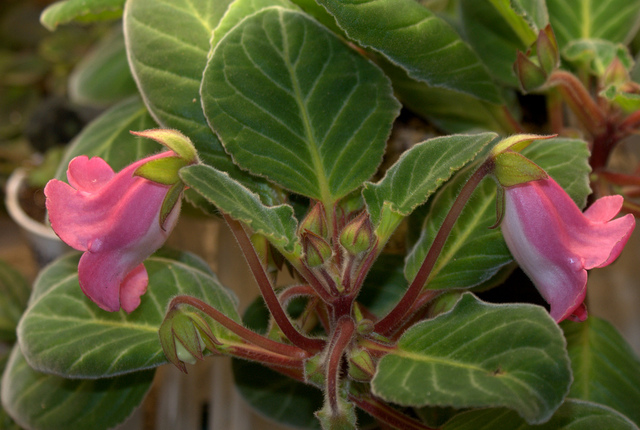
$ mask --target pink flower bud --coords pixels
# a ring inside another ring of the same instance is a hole
[[[621,208],[624,199],[620,196],[608,196],[599,199],[583,213],[568,195],[552,178],[505,188],[505,212],[501,227],[506,242],[511,252],[523,270],[531,279],[543,297],[550,305],[550,316],[558,322],[570,317],[583,321],[587,315],[583,303],[586,293],[587,269],[605,266],[613,262],[621,252],[635,226],[635,219],[631,214],[612,220]]]
[[[102,309],[109,311],[117,311],[121,308],[130,313],[140,305],[140,296],[145,293],[148,282],[147,272],[142,262],[162,245],[176,224],[180,209],[179,201],[171,210],[161,226],[160,215],[163,202],[172,186],[159,184],[133,174],[145,162],[175,155],[171,150],[133,163],[116,174],[104,160],[98,157],[90,158],[83,156],[74,158],[69,164],[67,172],[69,184],[53,179],[45,186],[46,204],[52,228],[61,239],[70,246],[84,252],[78,267],[79,282],[83,292]]]

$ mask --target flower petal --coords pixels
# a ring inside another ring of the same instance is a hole
[[[112,179],[115,174],[111,167],[101,158],[95,157],[90,159],[86,156],[80,156],[73,159],[69,164],[67,172],[67,178],[70,185],[77,190],[94,193]]]

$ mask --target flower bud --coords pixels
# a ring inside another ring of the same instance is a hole
[[[305,217],[302,221],[299,228],[301,232],[308,231],[322,238],[326,238],[328,233],[328,228],[323,205],[320,203],[316,203],[309,211]]]
[[[362,382],[369,382],[373,377],[376,370],[376,366],[370,354],[365,350],[361,349],[357,349],[349,352],[349,376],[354,380]]]
[[[363,212],[347,224],[341,232],[339,240],[344,249],[353,255],[356,255],[369,249],[373,244],[375,240],[374,235],[373,228],[369,218],[368,213],[363,211]]]
[[[522,91],[526,93],[540,88],[547,80],[547,73],[539,66],[534,63],[525,55],[518,50],[516,62],[514,64],[514,70],[520,84]]]
[[[536,43],[537,56],[540,64],[545,73],[549,75],[559,66],[560,58],[558,44],[550,24],[540,31]]]
[[[316,267],[325,263],[332,255],[331,245],[321,237],[310,231],[304,231],[302,235],[302,241],[306,262],[309,267]]]

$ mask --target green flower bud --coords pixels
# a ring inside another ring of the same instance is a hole
[[[365,350],[361,349],[357,349],[349,352],[349,365],[348,372],[350,377],[354,380],[364,382],[370,381],[373,377],[376,370],[376,366],[370,354]]]
[[[522,91],[526,93],[536,90],[546,83],[548,75],[542,68],[534,63],[525,55],[518,50],[516,62],[514,64],[514,70],[520,84]]]
[[[304,231],[302,235],[302,241],[305,257],[306,264],[310,267],[316,267],[325,263],[333,255],[331,245],[321,237],[309,231]]]
[[[560,60],[559,50],[556,38],[550,24],[540,31],[536,43],[537,55],[540,65],[546,74],[549,75],[559,66]]]
[[[368,250],[373,244],[375,240],[372,224],[371,223],[367,212],[362,212],[344,227],[339,238],[341,244],[344,248],[346,250],[353,255],[356,255]]]
[[[328,228],[323,205],[320,203],[316,203],[309,211],[301,223],[299,229],[300,232],[308,231],[322,238],[326,238],[328,234]]]

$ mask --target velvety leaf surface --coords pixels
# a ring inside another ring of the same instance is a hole
[[[474,287],[487,281],[494,276],[513,259],[503,239],[500,229],[489,229],[496,221],[496,182],[486,177],[474,192],[457,221],[431,273],[426,287],[432,289],[461,288]],[[587,162],[589,154],[585,142],[578,140],[558,138],[535,142],[521,152],[546,170],[569,194],[579,206],[583,207],[590,190],[587,179],[590,169]],[[414,278],[432,243],[434,237],[459,190],[472,172],[468,169],[458,175],[443,187],[430,203],[430,208],[419,240],[407,257],[405,272],[408,280]]]
[[[101,310],[82,293],[78,283],[77,270],[78,254],[73,253],[55,262],[43,270],[36,281],[29,306],[18,327],[18,337],[22,350],[30,365],[37,370],[69,377],[88,378],[107,377],[154,367],[167,362],[158,339],[158,329],[164,318],[166,307],[173,296],[184,294],[198,297],[235,320],[239,320],[234,295],[218,283],[217,279],[203,261],[189,254],[166,251],[155,255],[146,260],[145,265],[149,274],[149,286],[140,306],[129,315],[123,311],[112,313]],[[216,338],[235,339],[235,337],[209,320]]]
[[[406,70],[411,77],[437,87],[442,87],[464,93],[489,102],[500,104],[502,100],[491,78],[477,56],[448,23],[435,15],[417,2],[412,0],[374,0],[365,2],[358,0],[320,0],[319,2],[335,17],[338,24],[348,36],[362,46],[370,48],[382,54],[390,61]]]
[[[41,16],[41,23],[50,30],[54,30],[59,25],[75,22],[85,23],[97,21],[115,19],[120,17],[126,0],[94,0],[90,1],[84,0],[61,0],[47,7],[43,12]]]
[[[19,320],[23,312],[26,307],[30,292],[30,286],[26,279],[14,268],[5,261],[0,260],[0,341],[9,342],[15,341],[16,336],[15,331]]]
[[[399,105],[393,97],[389,81],[378,68],[342,43],[336,36],[302,13],[277,7],[262,10],[248,17],[226,34],[214,49],[204,75],[201,93],[206,116],[237,164],[255,174],[264,176],[297,193],[331,203],[353,190],[372,175],[380,162],[393,120],[398,112]]]
[[[640,409],[638,405],[640,398],[640,361],[628,344],[611,324],[594,316],[590,316],[585,322],[581,323],[566,321],[561,325],[567,339],[569,356],[571,360],[574,378],[569,397],[590,401],[611,407],[634,421],[636,425],[640,425]]]
[[[432,193],[457,170],[461,168],[475,157],[485,145],[498,136],[494,133],[483,133],[474,135],[459,135],[447,136],[430,139],[414,146],[409,150],[403,153],[399,160],[388,170],[382,180],[377,183],[366,183],[363,193],[373,224],[378,225],[383,215],[383,210],[392,212],[402,216],[407,216],[419,205],[425,202]]]
[[[186,184],[230,216],[250,226],[254,231],[262,234],[269,238],[273,244],[287,252],[301,253],[301,246],[296,234],[297,224],[292,206],[282,205],[271,207],[265,206],[260,200],[258,196],[233,179],[227,174],[209,166],[203,165],[195,165],[181,169],[180,176]]]
[[[130,71],[125,51],[124,38],[121,28],[117,27],[100,42],[74,69],[69,78],[69,94],[72,101],[81,104],[101,107],[108,106],[125,98],[137,94],[137,88]]]
[[[103,113],[84,128],[82,132],[72,141],[67,149],[56,174],[56,178],[66,181],[66,171],[69,163],[75,156],[86,155],[90,157],[98,156],[106,160],[116,172],[130,164],[134,161],[152,153],[161,151],[163,147],[153,140],[138,137],[131,134],[130,130],[137,131],[158,127],[149,115],[146,108],[139,97],[133,97],[119,103]]]
[[[637,428],[632,422],[622,415],[611,409],[598,404],[568,398],[555,413],[550,420],[543,424],[537,425],[529,425],[514,412],[507,409],[488,409],[465,412],[456,416],[445,425],[441,430],[494,430],[498,428],[502,430],[627,430],[636,430]]]
[[[84,430],[88,429],[99,430],[111,428],[125,420],[143,400],[151,385],[156,370],[147,370],[113,378],[88,380],[84,379],[66,379],[58,376],[37,372],[28,365],[18,346],[15,346],[3,375],[2,388],[3,405],[13,418],[24,428],[42,430]]]
[[[401,405],[420,406],[430,405],[462,407],[506,407],[514,410],[529,423],[539,423],[547,420],[561,404],[571,382],[570,364],[564,346],[565,342],[561,331],[543,308],[532,305],[495,305],[483,303],[467,292],[452,310],[433,319],[418,323],[405,332],[398,342],[397,349],[381,359],[372,383],[373,392],[384,399]]]
[[[605,1],[583,0],[546,0],[552,26],[560,47],[564,46],[572,40],[581,39],[603,39],[613,42],[626,43],[634,36],[640,22],[640,3],[635,0],[613,0]]]
[[[520,14],[515,8],[515,4],[507,0],[461,0],[460,5],[461,17],[466,38],[492,75],[502,83],[517,87],[518,82],[513,70],[513,65],[516,59],[517,50],[524,52],[535,42],[539,28],[534,23],[533,17],[521,14],[528,13],[520,8]],[[546,15],[546,8],[543,3],[530,2],[540,9],[534,16]]]

